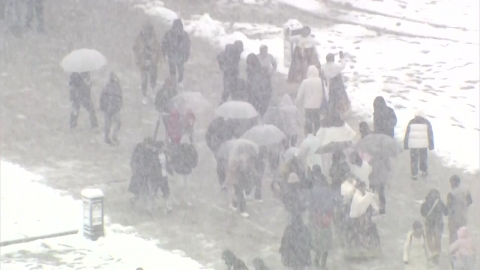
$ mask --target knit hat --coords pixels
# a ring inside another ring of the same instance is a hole
[[[289,177],[288,178],[288,183],[296,183],[300,182],[300,181],[297,174],[295,173],[290,173]]]

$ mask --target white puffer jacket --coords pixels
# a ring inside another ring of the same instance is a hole
[[[324,85],[322,80],[319,76],[319,72],[316,66],[308,66],[307,77],[300,86],[296,99],[296,103],[299,107],[303,105],[304,108],[309,109],[319,109],[323,103],[324,91]]]
[[[409,122],[405,135],[404,146],[405,149],[416,149],[429,148],[430,150],[434,150],[433,131],[430,122],[422,116],[417,116]]]

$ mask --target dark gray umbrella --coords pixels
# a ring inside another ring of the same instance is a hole
[[[368,135],[364,138],[359,141],[356,146],[357,150],[362,151],[360,152],[365,152],[372,156],[377,156],[396,157],[399,152],[399,146],[395,140],[389,136],[382,134],[374,134],[376,133]]]
[[[317,149],[316,154],[321,154],[332,153],[338,150],[341,151],[354,146],[353,145],[350,141],[345,141],[341,142],[331,142],[328,144]]]

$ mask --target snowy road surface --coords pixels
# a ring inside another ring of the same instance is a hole
[[[5,37],[4,58],[0,57],[2,72],[0,99],[2,107],[2,156],[44,176],[48,185],[67,192],[77,199],[81,189],[89,187],[101,188],[106,193],[105,210],[113,222],[132,227],[144,238],[157,240],[163,250],[183,250],[190,257],[204,265],[216,269],[224,269],[220,256],[223,249],[230,248],[250,266],[253,258],[259,256],[273,269],[283,269],[278,252],[281,236],[288,221],[283,206],[269,191],[271,176],[267,173],[264,183],[265,197],[263,204],[248,202],[250,217],[247,221],[230,210],[218,186],[213,156],[206,146],[201,131],[196,132],[196,144],[199,154],[199,165],[190,179],[190,194],[185,193],[177,176],[170,179],[174,211],[167,215],[160,209],[153,218],[131,207],[127,190],[130,177],[129,163],[133,147],[146,136],[152,134],[158,116],[151,105],[141,106],[140,77],[132,59],[132,43],[145,19],[140,13],[145,10],[132,11],[121,5],[112,5],[112,1],[82,0],[65,0],[46,8],[46,35],[29,32],[20,37],[10,36]],[[423,107],[428,114],[440,118],[434,125],[439,142],[437,154],[445,153],[442,160],[432,153],[429,158],[430,176],[417,182],[410,181],[408,152],[402,153],[395,161],[391,179],[387,187],[387,216],[377,222],[382,242],[383,255],[375,260],[356,262],[345,261],[341,249],[334,246],[329,261],[330,269],[403,269],[402,251],[406,233],[415,219],[422,220],[419,213],[420,203],[431,188],[439,189],[444,199],[449,190],[448,177],[454,173],[461,175],[464,184],[471,189],[474,199],[470,212],[470,223],[478,250],[480,221],[478,200],[480,196],[479,175],[463,173],[475,163],[474,152],[464,146],[471,140],[459,130],[476,137],[473,112],[478,111],[478,103],[474,103],[470,113],[467,104],[478,95],[478,78],[470,79],[476,68],[477,53],[472,53],[471,60],[465,58],[470,45],[453,45],[447,42],[377,34],[365,28],[342,24],[323,28],[324,22],[310,22],[319,39],[321,55],[342,48],[349,56],[350,65],[345,72],[349,92],[356,113],[364,119],[370,112],[372,98],[379,92],[395,104],[409,109],[394,108],[403,122],[415,106]],[[220,45],[236,38],[245,39],[246,51],[256,51],[261,42],[271,46],[270,51],[281,59],[276,40],[280,42],[281,24],[276,18],[304,17],[298,11],[258,5],[251,6],[255,13],[237,4],[229,8],[221,3],[205,17],[206,10],[185,0],[172,0],[178,8],[174,11],[198,10],[197,17],[186,17],[186,27],[191,29],[192,53],[186,68],[185,87],[200,91],[215,104],[220,98],[222,79],[214,60]],[[71,50],[82,47],[98,49],[109,59],[109,66],[92,74],[93,87],[92,94],[95,103],[110,71],[116,72],[124,89],[124,104],[119,147],[103,145],[103,135],[90,130],[85,112],[81,112],[78,128],[72,132],[68,127],[69,108],[67,78],[58,65],[59,60]],[[161,23],[175,18],[172,12],[161,9],[156,14],[169,14],[167,19],[154,16],[154,22],[161,35],[168,27]],[[273,75],[273,87],[280,95],[289,89],[283,76]],[[425,80],[435,82],[433,70],[448,87],[429,89]],[[428,108],[427,103],[440,107],[445,96],[459,96],[447,103],[440,113]],[[241,23],[229,25],[216,18],[219,9],[227,19],[237,17]],[[445,136],[454,133],[457,145],[445,144]],[[163,65],[158,74],[163,81],[168,71]],[[202,31],[214,34],[198,34],[203,40],[193,36],[203,24]],[[23,259],[39,260],[27,252],[22,252]],[[359,120],[355,116],[347,120],[354,128]],[[449,240],[445,230],[443,240],[444,251]],[[256,25],[264,7],[266,16]],[[193,207],[187,207],[184,200],[187,195]],[[456,165],[461,168],[445,167],[441,162]],[[108,257],[121,258],[117,253],[108,253]],[[402,140],[402,131],[400,126],[396,136]],[[444,63],[436,63],[436,58],[446,59]],[[432,44],[428,54],[424,44]],[[460,70],[456,76],[449,76],[454,70]],[[446,268],[446,253],[441,257]],[[402,99],[414,100],[413,106]],[[155,7],[169,8],[156,2]],[[457,120],[464,128],[454,126]],[[206,124],[200,120],[199,129]],[[406,91],[411,86],[420,88]],[[462,68],[469,60],[473,63]],[[163,128],[158,136],[163,137]]]
[[[57,191],[45,186],[42,177],[29,172],[18,165],[5,161],[1,161],[1,211],[2,215],[0,226],[1,234],[0,238],[2,242],[20,239],[26,237],[35,237],[74,229],[81,230],[78,234],[34,241],[22,244],[11,245],[2,247],[0,253],[0,266],[1,270],[40,269],[93,269],[130,270],[139,267],[146,269],[183,269],[187,270],[206,269],[197,262],[185,256],[182,251],[169,252],[158,248],[156,240],[147,240],[139,237],[137,232],[131,227],[125,227],[118,224],[110,224],[107,216],[106,236],[94,242],[85,239],[81,233],[82,202],[71,197],[62,195]]]

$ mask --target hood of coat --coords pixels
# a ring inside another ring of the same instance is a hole
[[[282,98],[280,103],[280,107],[287,107],[294,106],[293,102],[289,95],[287,94],[285,94]]]
[[[340,66],[336,63],[332,62],[328,62],[322,65],[322,71],[323,75],[326,79],[330,79],[335,77],[340,74],[341,74],[341,70]]]
[[[387,106],[385,99],[381,96],[378,96],[374,99],[373,108],[374,106],[374,110],[382,110],[386,108]]]
[[[417,117],[426,118],[426,115],[424,111],[419,109],[415,111],[414,116]]]
[[[317,68],[318,67],[316,67],[312,65],[308,67],[307,73],[307,77],[310,78],[318,78],[319,76],[319,72]]]
[[[181,19],[175,19],[173,22],[171,30],[176,34],[182,34],[184,30],[183,21],[182,23]]]
[[[457,232],[459,240],[460,239],[466,240],[470,239],[470,235],[468,230],[466,226],[459,228]]]

